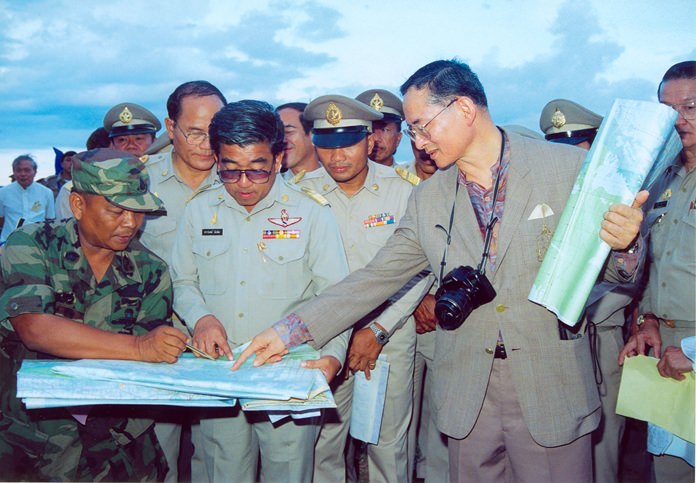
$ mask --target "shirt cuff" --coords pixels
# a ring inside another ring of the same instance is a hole
[[[308,329],[299,316],[294,313],[292,313],[277,322],[272,326],[279,336],[286,347],[293,347],[309,341],[313,339]]]

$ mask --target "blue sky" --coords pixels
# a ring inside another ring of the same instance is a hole
[[[399,85],[419,67],[435,59],[457,57],[469,63],[485,86],[494,119],[500,124],[520,124],[538,131],[538,114],[547,101],[559,97],[571,98],[602,114],[616,97],[654,100],[656,85],[667,67],[679,61],[696,58],[696,0],[586,0],[562,1],[463,0],[419,2],[384,0],[379,2],[311,0],[202,1],[196,2],[173,0],[164,2],[37,0],[16,1],[0,0],[0,149],[0,180],[6,179],[12,158],[22,152],[31,152],[39,159],[40,176],[51,174],[53,160],[50,147],[81,149],[89,133],[101,124],[105,112],[113,105],[125,101],[140,103],[164,119],[166,98],[179,83],[203,78],[218,86],[230,100],[254,98],[271,102],[308,101],[322,94],[335,93],[353,96],[373,86],[397,91]],[[404,160],[411,154],[405,145],[397,157]]]

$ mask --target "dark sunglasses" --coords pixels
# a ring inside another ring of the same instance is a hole
[[[262,184],[267,183],[273,170],[249,169],[226,169],[224,170],[219,170],[218,175],[223,183],[237,183],[241,178],[243,173],[249,181],[255,184]]]

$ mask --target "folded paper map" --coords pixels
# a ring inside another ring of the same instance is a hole
[[[630,205],[654,165],[662,166],[673,159],[682,148],[674,127],[676,112],[667,106],[652,102],[616,99],[603,122],[578,176],[529,295],[529,300],[541,304],[556,314],[561,321],[570,326],[575,325],[581,317],[586,302],[609,253],[610,247],[599,238],[600,224],[605,213],[612,204],[621,203]]]
[[[234,405],[237,399],[243,399],[247,406],[253,406],[253,401],[262,401],[264,409],[273,408],[276,403],[279,410],[304,412],[325,407],[335,407],[327,382],[320,370],[301,368],[301,360],[318,358],[318,353],[306,344],[292,349],[280,362],[255,368],[249,360],[237,371],[231,372],[232,362],[223,358],[213,361],[186,354],[173,364],[110,360],[82,360],[76,361],[54,360],[47,361],[25,360],[17,375],[17,397],[21,398],[29,408],[108,404],[159,404],[209,407]]]

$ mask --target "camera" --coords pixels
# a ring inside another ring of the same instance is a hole
[[[435,296],[437,300],[435,307],[435,313],[441,327],[446,330],[453,330],[459,328],[473,310],[484,304],[491,302],[496,297],[496,292],[484,273],[469,266],[459,266],[445,276]]]

